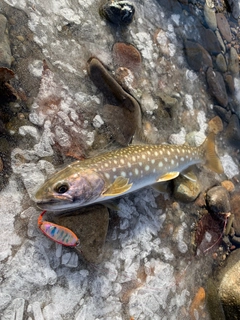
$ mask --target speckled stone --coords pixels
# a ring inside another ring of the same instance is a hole
[[[197,198],[201,191],[201,187],[199,182],[197,179],[196,175],[193,173],[191,173],[191,177],[196,180],[194,181],[188,179],[181,175],[174,180],[174,191],[173,193],[176,200],[183,202],[191,202],[195,200]]]
[[[217,55],[216,60],[216,64],[217,66],[219,71],[224,73],[225,72],[227,71],[227,66],[225,58],[222,53],[221,53]]]
[[[186,41],[185,44],[185,48],[187,59],[189,65],[194,71],[198,71],[201,69],[205,70],[209,67],[212,67],[212,61],[211,57],[207,51],[199,44],[195,42],[190,41]]]
[[[238,54],[235,48],[233,47],[230,48],[229,56],[228,71],[232,73],[232,74],[236,76],[237,75],[239,74],[239,61]]]
[[[213,30],[214,32],[217,28],[217,22],[216,18],[215,11],[208,6],[207,3],[204,6],[204,17],[207,24],[209,28]]]
[[[210,91],[210,92],[215,98],[221,106],[226,107],[228,103],[228,96],[226,90],[225,84],[222,75],[218,72],[212,70],[214,69],[210,67],[207,71],[207,81]]]
[[[220,186],[215,186],[217,187],[214,187],[209,190],[208,191],[206,195],[206,202],[210,212],[219,215],[228,213],[231,211],[229,195],[227,191],[224,187]]]
[[[231,42],[232,37],[230,27],[228,22],[226,18],[223,13],[217,13],[216,15],[217,21],[217,25],[219,29],[222,36],[226,41]]]

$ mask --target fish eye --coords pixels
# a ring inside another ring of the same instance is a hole
[[[68,191],[69,189],[69,185],[65,182],[61,183],[60,183],[56,185],[55,190],[57,193],[62,194]]]

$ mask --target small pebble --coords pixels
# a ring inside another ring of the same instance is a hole
[[[221,186],[225,188],[228,192],[233,192],[235,189],[235,187],[233,183],[229,180],[225,180],[221,182]]]
[[[131,23],[132,22],[135,11],[134,5],[127,1],[112,1],[110,0],[100,8],[100,14],[104,17],[110,22],[114,24],[119,25],[125,26]]]

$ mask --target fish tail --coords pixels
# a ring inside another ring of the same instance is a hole
[[[218,156],[216,152],[215,143],[215,135],[212,131],[211,133],[209,133],[207,137],[203,143],[200,147],[204,158],[206,161],[205,165],[210,169],[215,172],[220,174],[224,172],[222,165]]]

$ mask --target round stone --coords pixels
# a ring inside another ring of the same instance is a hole
[[[108,1],[108,3],[103,5],[100,9],[100,14],[106,19],[110,22],[117,25],[127,25],[131,23],[132,22],[135,11],[134,5],[127,1]]]

